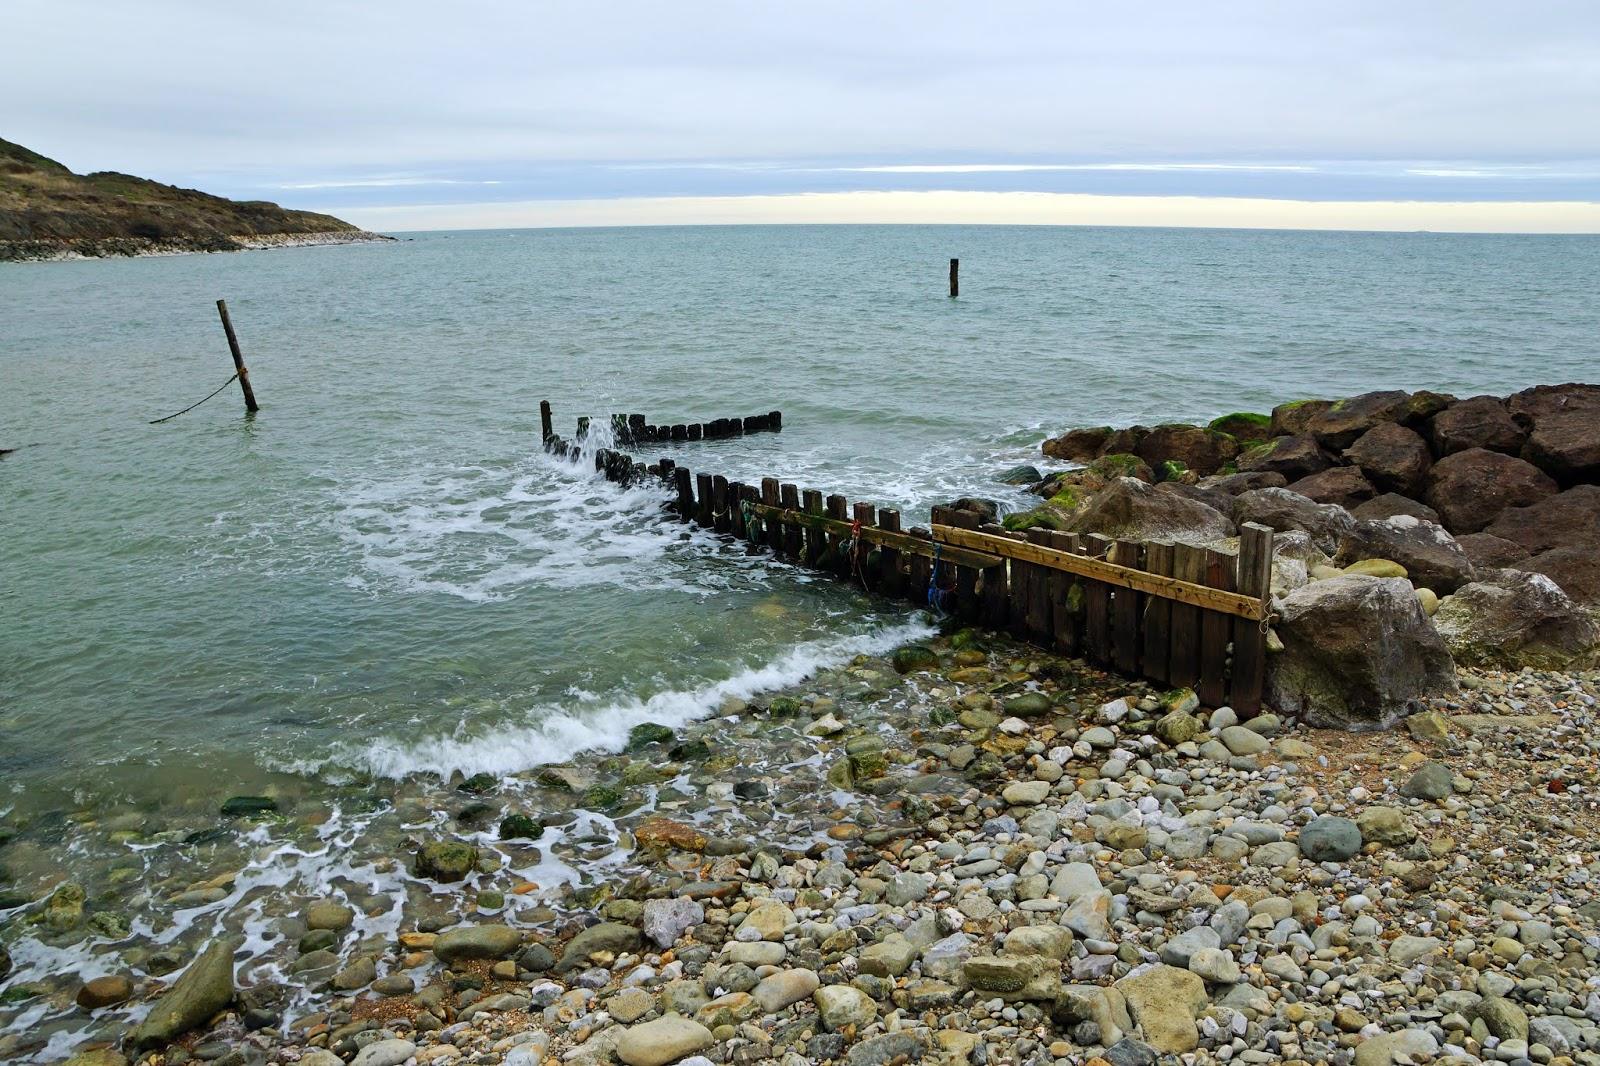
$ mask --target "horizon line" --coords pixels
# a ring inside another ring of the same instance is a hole
[[[1024,191],[902,190],[705,196],[628,197],[322,208],[367,230],[395,232],[633,227],[638,226],[816,225],[975,225],[1074,226],[1334,232],[1400,232],[1600,235],[1600,201],[1520,201],[1322,200],[1178,195],[1126,195]]]

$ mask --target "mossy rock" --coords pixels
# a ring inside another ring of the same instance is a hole
[[[1234,412],[1212,420],[1207,426],[1209,430],[1226,434],[1239,441],[1258,441],[1267,439],[1270,435],[1271,415],[1249,412]]]
[[[932,669],[938,667],[938,656],[932,649],[920,644],[912,644],[896,649],[891,660],[896,671],[901,674]]]
[[[416,858],[416,872],[419,877],[428,877],[441,882],[455,882],[464,880],[477,867],[478,851],[473,845],[455,841],[438,841],[423,846],[418,852]]]
[[[953,707],[945,706],[935,706],[929,711],[928,718],[929,724],[937,729],[953,724],[957,719],[957,712]]]
[[[1155,469],[1156,482],[1184,482],[1190,473],[1189,469],[1182,461],[1172,460],[1165,460]]]
[[[669,743],[674,739],[675,733],[671,728],[655,723],[641,723],[630,730],[626,750],[630,752],[635,752],[655,743]]]
[[[964,627],[950,637],[950,645],[953,650],[960,650],[970,647],[976,647],[981,644],[981,632],[971,627]]]
[[[485,772],[472,775],[457,786],[457,790],[469,794],[480,795],[492,792],[498,787],[499,781],[496,776]]]
[[[1138,456],[1130,453],[1115,453],[1100,457],[1086,467],[1089,471],[1108,478],[1132,477],[1147,481],[1151,475],[1150,467]]]
[[[501,821],[499,827],[499,838],[503,840],[518,839],[538,839],[544,830],[537,820],[527,815],[514,813],[506,816]]]
[[[797,698],[789,696],[779,696],[770,701],[768,710],[771,715],[779,717],[792,717],[801,713],[803,706]]]
[[[596,784],[585,790],[582,796],[583,805],[594,810],[609,810],[618,807],[623,801],[623,791],[615,786]]]
[[[228,799],[222,804],[220,812],[223,817],[232,817],[251,816],[275,813],[278,809],[278,803],[269,797],[253,796],[236,796]]]
[[[675,762],[696,761],[709,759],[711,755],[710,747],[707,742],[702,739],[691,739],[674,746],[668,753],[669,757]]]
[[[1042,528],[1054,530],[1065,530],[1066,523],[1060,515],[1052,510],[1041,507],[1030,511],[1006,515],[1001,524],[1006,530],[1019,531],[1035,528]]]
[[[553,770],[546,770],[540,772],[535,778],[540,786],[557,791],[569,792],[573,791],[572,784],[566,776]]]
[[[1053,506],[1068,511],[1076,510],[1083,498],[1077,488],[1069,485],[1061,488],[1057,493],[1050,497],[1048,502]]]

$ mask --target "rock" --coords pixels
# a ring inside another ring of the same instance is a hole
[[[236,796],[228,799],[221,805],[220,814],[224,817],[238,817],[253,816],[274,813],[278,810],[278,803],[269,797],[253,796]]]
[[[746,927],[759,934],[759,939],[773,942],[782,940],[786,931],[798,924],[793,911],[782,903],[775,900],[768,900],[757,904],[748,911],[744,922],[739,928],[741,933]]]
[[[671,744],[675,738],[675,732],[670,728],[661,724],[648,722],[635,725],[630,729],[625,751],[632,753],[640,751],[654,744]]]
[[[1099,456],[1113,431],[1109,426],[1073,430],[1059,437],[1046,440],[1042,445],[1042,452],[1046,457],[1073,462],[1087,462]]]
[[[1580,485],[1526,506],[1508,508],[1485,528],[1486,533],[1520,545],[1529,554],[1537,554],[1559,548],[1584,546],[1600,552],[1600,485]]]
[[[86,894],[82,886],[74,882],[64,882],[56,887],[46,902],[43,916],[44,924],[53,931],[64,932],[78,927],[83,923]]]
[[[1379,521],[1399,515],[1407,515],[1424,521],[1440,524],[1439,514],[1431,508],[1412,498],[1394,493],[1384,493],[1355,506],[1351,512],[1356,519],[1361,520]]]
[[[234,953],[240,942],[238,938],[228,937],[213,941],[184,972],[167,992],[157,1001],[144,1021],[131,1035],[131,1045],[141,1050],[164,1044],[201,1025],[228,1005],[234,994]]]
[[[1197,951],[1207,948],[1221,948],[1222,938],[1219,931],[1209,926],[1199,926],[1187,929],[1169,939],[1160,951],[1160,959],[1165,964],[1182,969],[1188,969],[1192,957]]]
[[[1157,468],[1168,462],[1178,463],[1201,476],[1215,473],[1238,454],[1239,444],[1227,434],[1191,425],[1179,424],[1165,424],[1154,427],[1135,447],[1134,453],[1152,468]]]
[[[1314,438],[1307,436],[1281,436],[1247,449],[1239,456],[1236,465],[1240,473],[1276,474],[1282,476],[1286,482],[1295,482],[1314,475],[1333,466],[1333,460]]]
[[[1399,494],[1403,497],[1416,496],[1424,489],[1426,475],[1433,461],[1428,445],[1418,433],[1394,423],[1382,423],[1368,431],[1344,452],[1344,458],[1358,467],[1369,482],[1381,492]]]
[[[402,1039],[375,1040],[360,1050],[351,1062],[350,1066],[400,1066],[417,1053],[417,1046],[410,1041]]]
[[[1341,862],[1350,858],[1359,852],[1363,842],[1362,833],[1357,823],[1346,818],[1334,816],[1323,816],[1314,819],[1301,829],[1298,841],[1299,848],[1304,856],[1314,862]]]
[[[1458,543],[1464,553],[1476,568],[1487,569],[1497,569],[1515,565],[1517,561],[1529,558],[1529,551],[1519,544],[1485,532],[1481,532],[1458,537]],[[1510,512],[1503,512],[1502,517]]]
[[[1389,944],[1389,956],[1392,961],[1404,967],[1433,955],[1442,949],[1444,943],[1436,937],[1425,937],[1403,934]]]
[[[1060,961],[1070,958],[1074,935],[1062,926],[1045,924],[1019,927],[1007,934],[1003,947],[1004,954],[1012,956],[1040,956]]]
[[[1524,1011],[1509,999],[1499,996],[1486,996],[1477,1006],[1477,1015],[1484,1023],[1491,1035],[1503,1040],[1527,1040],[1529,1032],[1529,1020]]]
[[[1278,532],[1305,531],[1319,550],[1329,555],[1333,554],[1341,540],[1354,526],[1355,520],[1344,508],[1333,505],[1318,504],[1299,494],[1286,489],[1268,488],[1241,493],[1234,501],[1232,516],[1237,524],[1253,522],[1264,525]]]
[[[1355,820],[1363,842],[1373,842],[1388,846],[1402,846],[1410,843],[1416,839],[1418,833],[1409,826],[1402,810],[1387,806],[1371,806],[1362,810]]]
[[[1358,468],[1350,466],[1337,466],[1291,482],[1286,488],[1319,503],[1337,505],[1348,509],[1363,501],[1369,500],[1376,494],[1373,486]]]
[[[1428,761],[1419,766],[1400,789],[1400,793],[1403,797],[1437,801],[1453,794],[1453,774],[1447,766],[1436,761]]]
[[[63,1066],[128,1066],[128,1059],[114,1048],[96,1048],[79,1052],[64,1061]],[[305,1066],[322,1066],[314,1061],[303,1056],[298,1061]],[[336,1058],[335,1063],[342,1066]]]
[[[1205,725],[1199,719],[1185,711],[1173,710],[1157,721],[1155,728],[1156,735],[1171,747],[1194,740],[1205,732]]]
[[[860,972],[874,976],[888,978],[897,978],[904,974],[917,957],[917,949],[901,934],[891,933],[882,940],[861,950],[858,955]]]
[[[816,972],[806,969],[794,969],[772,974],[760,981],[752,991],[752,995],[765,1013],[773,1014],[793,1004],[809,998],[821,986]]]
[[[915,1060],[921,1057],[923,1046],[923,1038],[908,1031],[898,1031],[872,1037],[851,1047],[845,1058],[845,1066],[890,1066]]]
[[[1586,383],[1531,387],[1508,398],[1507,409],[1518,424],[1531,430],[1521,454],[1565,485],[1600,479],[1600,386]]]
[[[642,934],[663,949],[670,947],[691,928],[704,922],[705,912],[702,903],[685,898],[679,897],[666,899],[652,899],[644,902],[642,916]]]
[[[603,922],[582,930],[568,942],[556,970],[563,973],[588,965],[590,956],[598,952],[607,952],[615,955],[639,950],[642,940],[640,930],[628,925],[615,922]]]
[[[1332,405],[1332,401],[1315,399],[1307,399],[1278,405],[1272,409],[1269,420],[1268,437],[1277,437],[1289,435],[1302,435],[1307,433],[1313,420]]]
[[[1008,1001],[1053,1002],[1059,993],[1061,984],[1060,961],[1039,955],[975,956],[967,960],[962,969],[962,974],[968,986],[982,993],[992,993]]]
[[[629,987],[621,990],[605,1002],[606,1010],[616,1022],[626,1025],[631,1024],[655,1009],[656,997],[641,988]]]
[[[1216,475],[1200,480],[1195,487],[1214,492],[1220,492],[1232,496],[1255,489],[1273,487],[1285,487],[1289,481],[1280,473],[1268,471],[1253,471],[1224,475]]]
[[[1090,500],[1068,523],[1068,531],[1078,533],[1100,533],[1111,537],[1204,543],[1232,536],[1235,527],[1228,517],[1210,507],[1176,494],[1163,492],[1136,479],[1124,477],[1115,480]]]
[[[673,1013],[632,1027],[622,1034],[616,1045],[616,1056],[628,1066],[664,1066],[711,1046],[714,1040],[711,1030],[692,1020]]]
[[[1050,713],[1053,708],[1050,699],[1044,692],[1027,692],[1007,700],[1002,704],[1005,715],[1028,719],[1040,717]]]
[[[125,1002],[133,995],[134,987],[132,980],[124,975],[107,975],[90,980],[81,986],[75,998],[78,1005],[88,1010],[95,1010]]]
[[[476,848],[468,843],[449,841],[437,841],[423,846],[416,854],[416,874],[420,877],[430,878],[443,883],[458,882],[466,879],[476,868],[479,856]]]
[[[1410,586],[1405,580],[1344,576],[1313,583],[1285,597],[1275,629],[1285,649],[1268,659],[1267,702],[1279,710],[1297,714],[1310,724],[1321,727],[1356,729],[1385,728],[1411,712],[1413,700],[1455,691],[1454,664],[1442,638],[1422,610]]]
[[[909,644],[895,650],[891,660],[897,672],[905,674],[917,671],[934,669],[938,668],[938,657],[930,648],[919,644]]]
[[[1236,441],[1247,442],[1263,441],[1270,438],[1272,421],[1271,416],[1248,412],[1237,412],[1216,418],[1206,425],[1209,430],[1233,437]]]
[[[1405,567],[1391,560],[1382,558],[1372,558],[1354,562],[1344,568],[1343,573],[1348,574],[1384,578],[1409,578]]]
[[[1410,415],[1408,404],[1409,394],[1396,390],[1370,392],[1335,401],[1311,419],[1307,429],[1323,446],[1339,451],[1349,448],[1366,433],[1381,423],[1402,421]]]
[[[1180,1054],[1195,1049],[1199,1043],[1195,1016],[1208,1004],[1204,982],[1197,974],[1163,964],[1159,964],[1115,982],[1115,989],[1121,992],[1145,1042],[1161,1054]]]
[[[310,930],[330,930],[336,932],[341,932],[351,927],[354,921],[354,913],[352,909],[334,900],[325,899],[316,901],[307,908],[305,918],[306,928]]]
[[[1386,1033],[1367,1038],[1356,1046],[1354,1057],[1354,1066],[1391,1066],[1399,1058],[1408,1063],[1421,1059],[1431,1058],[1440,1050],[1437,1040],[1424,1029],[1408,1029],[1393,1033]]]
[[[1441,457],[1475,448],[1517,455],[1526,439],[1526,431],[1515,423],[1501,398],[1485,395],[1462,400],[1432,417],[1428,424],[1428,431],[1435,453]]]
[[[1041,804],[1048,797],[1051,787],[1049,783],[1044,781],[1029,781],[1027,782],[1014,782],[1005,786],[1001,795],[1006,803],[1017,806]]]
[[[828,1030],[836,1032],[852,1026],[859,1030],[872,1022],[877,1016],[877,1007],[866,994],[851,985],[827,985],[819,988],[812,994],[824,1027]]]
[[[911,872],[902,872],[891,878],[885,893],[885,899],[892,906],[903,907],[926,898],[931,889],[933,879],[930,875]]]
[[[1549,578],[1544,575],[1513,570],[1489,571],[1442,601],[1432,621],[1454,655],[1461,663],[1517,668],[1564,669],[1594,662],[1600,639],[1600,626]]]
[[[1524,460],[1483,449],[1469,449],[1443,458],[1431,468],[1427,480],[1426,502],[1438,512],[1446,529],[1457,535],[1482,531],[1506,508],[1531,505],[1556,494],[1558,485],[1550,476]]]
[[[1194,952],[1189,961],[1188,970],[1206,981],[1215,984],[1237,984],[1242,978],[1241,969],[1228,951],[1219,948],[1203,947]]]
[[[1575,602],[1589,606],[1600,606],[1600,554],[1594,546],[1572,546],[1553,549],[1514,564],[1516,569],[1542,574],[1552,580]]]
[[[501,923],[455,928],[439,934],[433,942],[432,952],[442,962],[448,965],[471,960],[508,958],[521,946],[521,933]]]
[[[1000,484],[1015,485],[1029,485],[1037,483],[1043,479],[1043,475],[1035,466],[1023,464],[1008,469],[997,475],[996,479]]]
[[[353,991],[370,985],[376,977],[376,964],[373,958],[366,956],[357,959],[349,965],[335,974],[332,983],[334,989],[342,991]]]
[[[524,814],[512,813],[502,818],[498,828],[498,835],[501,840],[530,839],[539,839],[543,833],[543,828],[537,819]]]
[[[1387,559],[1405,568],[1405,575],[1416,585],[1427,588],[1439,595],[1448,595],[1476,578],[1476,571],[1471,561],[1455,538],[1441,526],[1406,515],[1400,515],[1381,521],[1357,521],[1340,540],[1335,559],[1341,566],[1367,559]]]
[[[666,850],[673,849],[695,852],[704,852],[709,841],[706,835],[692,826],[660,816],[654,816],[647,819],[633,830],[635,843],[641,848]]]
[[[1265,737],[1245,726],[1232,725],[1220,730],[1219,738],[1233,755],[1255,755],[1266,751],[1269,745]]]

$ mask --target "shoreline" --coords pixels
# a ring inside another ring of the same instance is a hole
[[[45,959],[8,937],[18,968],[0,994],[60,1034],[48,1054],[15,1031],[0,1041],[5,1058],[57,1062],[77,1042],[81,1066],[241,1055],[244,1063],[504,1062],[667,1063],[636,1048],[682,1046],[722,1062],[885,1062],[901,1053],[940,1063],[1133,1061],[1186,1044],[1209,1063],[1271,1046],[1287,1061],[1338,1061],[1361,1041],[1417,1051],[1457,1043],[1492,1059],[1530,1012],[1546,1041],[1565,1031],[1600,1050],[1600,995],[1593,995],[1600,893],[1573,872],[1600,868],[1600,779],[1581,742],[1599,718],[1600,675],[1462,672],[1463,696],[1435,702],[1396,734],[1329,734],[1273,715],[1240,728],[1229,716],[992,634],[963,631],[841,666],[675,731],[641,726],[626,754],[585,758],[507,779],[393,787],[369,818],[349,789],[330,819],[314,800],[242,815],[229,831],[260,853],[237,869],[186,834],[109,817],[75,831],[118,839],[136,855],[190,852],[148,888],[184,926],[147,914],[162,942],[82,968],[90,995],[131,995],[89,1013],[78,973],[38,974]],[[182,974],[208,947],[242,935],[250,941],[226,993],[153,1061],[128,1035],[195,993]],[[1351,993],[1391,985],[1425,958],[1442,969],[1464,1028],[1425,1001],[1362,1014]],[[76,897],[57,891],[29,906],[50,941],[101,920],[104,885]],[[1532,820],[1565,837],[1543,853],[1504,849]],[[1572,989],[1567,1010],[1520,990],[1532,973]],[[397,816],[381,855],[361,846],[385,808]],[[283,863],[309,863],[306,882],[284,883]],[[1154,999],[1139,990],[1150,979],[1172,985]]]
[[[148,238],[119,237],[81,241],[22,241],[0,242],[0,262],[64,262],[102,259],[159,257],[298,247],[315,247],[395,241],[399,238],[363,231],[326,231],[300,234],[262,234],[221,238],[222,246],[211,246],[199,240],[156,240]],[[77,249],[84,246],[104,250],[84,252]]]

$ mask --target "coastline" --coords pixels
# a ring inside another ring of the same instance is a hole
[[[398,238],[357,230],[307,233],[260,234],[228,237],[221,242],[210,241],[158,240],[147,238],[123,237],[89,240],[57,241],[0,241],[0,262],[55,262],[115,258],[159,257],[250,250],[326,246],[394,241]]]

